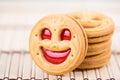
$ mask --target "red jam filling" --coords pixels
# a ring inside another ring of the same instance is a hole
[[[46,49],[42,47],[43,48],[41,48],[45,58],[48,62],[55,64],[59,64],[63,62],[67,59],[68,56],[71,51],[71,49],[69,49],[62,51],[53,51]]]
[[[71,40],[71,33],[68,29],[64,29],[61,34],[61,40]]]
[[[41,36],[42,39],[51,39],[52,34],[51,33],[49,29],[45,28],[46,29],[43,29]]]

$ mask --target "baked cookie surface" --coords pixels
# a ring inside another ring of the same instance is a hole
[[[100,54],[94,56],[86,57],[82,63],[82,65],[81,63],[79,67],[76,68],[81,69],[90,69],[97,68],[107,65],[110,60],[111,55],[111,51],[110,50],[106,50],[106,51]]]
[[[114,30],[114,24],[113,20],[109,17],[99,13],[91,12],[73,12],[75,13],[71,13],[67,15],[70,16],[85,28],[86,33],[88,37],[89,38],[102,36],[112,33]]]
[[[87,52],[87,48],[88,44],[87,39],[85,32],[81,26],[79,25],[73,20],[69,17],[64,15],[50,15],[41,19],[33,28],[30,35],[29,43],[30,53],[34,61],[37,65],[40,68],[46,72],[50,74],[62,75],[63,74],[71,71],[80,65],[85,57]]]
[[[105,48],[100,50],[94,51],[88,51],[86,56],[91,56],[101,54],[107,50],[110,50],[111,48],[111,46],[106,46]]]
[[[111,38],[113,34],[114,33],[111,33],[103,36],[91,38],[88,39],[88,43],[97,43],[109,40],[110,38],[111,40]]]
[[[92,44],[94,43],[90,44],[88,44],[88,50],[86,51],[91,52],[95,52],[100,51],[106,48],[107,46],[108,48],[111,44],[111,40],[109,40],[101,42],[97,43]]]

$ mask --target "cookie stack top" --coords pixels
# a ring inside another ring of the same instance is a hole
[[[91,12],[76,12],[68,14],[70,16],[80,24],[83,26],[86,32],[88,39],[90,38],[94,38],[108,35],[109,34],[113,33],[114,29],[114,24],[113,20],[109,17],[105,15],[99,13]]]

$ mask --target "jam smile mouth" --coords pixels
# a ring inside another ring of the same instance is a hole
[[[54,51],[46,49],[42,47],[41,49],[46,60],[51,63],[55,64],[59,64],[65,61],[71,51],[71,49],[70,48],[66,50],[62,51]]]

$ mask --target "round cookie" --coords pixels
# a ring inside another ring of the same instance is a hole
[[[90,38],[88,39],[88,43],[97,43],[105,41],[111,39],[111,38],[113,34],[114,33],[110,33],[110,34],[99,37]]]
[[[112,33],[114,29],[114,24],[113,20],[109,17],[102,14],[91,12],[75,12],[67,15],[70,16],[85,28],[86,33],[89,39],[90,38],[97,37],[106,35]]]
[[[109,50],[107,50],[107,51],[101,54],[93,56],[87,57],[86,57],[82,63],[82,65],[81,63],[79,67],[76,68],[79,69],[90,69],[97,68],[107,65],[110,60],[111,55],[111,51]]]
[[[85,57],[87,52],[87,45],[88,47],[87,37],[84,30],[83,29],[78,23],[69,17],[61,14],[62,15],[50,15],[43,18],[34,26],[31,32],[29,42],[30,53],[32,57],[32,58],[39,68],[40,68],[46,72],[50,74],[52,74],[61,75],[71,71],[80,65]]]
[[[88,44],[88,52],[95,52],[100,51],[111,45],[111,40],[108,40],[103,42],[92,44]]]
[[[96,51],[87,52],[87,55],[85,56],[91,56],[100,54],[106,51],[106,50],[110,50],[110,47],[112,46],[106,46],[104,49]]]

